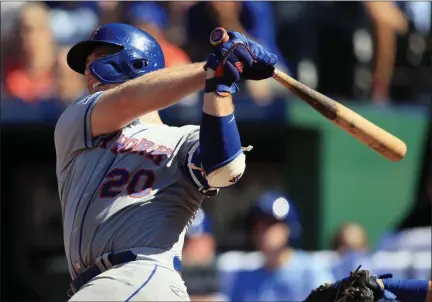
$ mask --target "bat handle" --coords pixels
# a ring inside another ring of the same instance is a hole
[[[221,27],[216,27],[218,28],[214,29],[210,35],[210,43],[214,46],[216,46],[222,43],[229,41],[229,37],[228,33],[225,29]]]

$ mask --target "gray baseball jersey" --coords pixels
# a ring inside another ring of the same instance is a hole
[[[69,106],[60,117],[55,128],[55,145],[57,157],[57,175],[59,192],[63,215],[64,243],[72,279],[84,268],[93,264],[96,257],[108,252],[113,252],[135,247],[146,247],[157,248],[172,252],[180,257],[182,251],[184,235],[190,222],[205,196],[200,192],[201,186],[184,166],[191,149],[198,144],[199,126],[172,127],[165,125],[146,124],[136,121],[117,132],[92,139],[90,117],[95,104],[102,92],[82,98]]]

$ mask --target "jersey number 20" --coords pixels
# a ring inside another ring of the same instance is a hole
[[[129,173],[126,169],[117,168],[112,170],[106,175],[104,183],[102,185],[100,193],[100,198],[113,198],[120,194],[126,185],[126,194],[131,197],[137,198],[141,198],[146,196],[151,193],[153,184],[155,180],[155,175],[153,171],[145,169],[141,169],[137,171],[133,174]]]

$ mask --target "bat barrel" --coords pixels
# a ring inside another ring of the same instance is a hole
[[[401,160],[405,157],[407,150],[406,144],[401,140],[353,111],[346,107],[338,103],[337,108],[337,117],[332,122],[338,126],[358,140],[388,159],[396,162]]]
[[[405,157],[407,150],[407,146],[403,141],[381,128],[371,122],[360,115],[326,96],[310,88],[284,73],[276,69],[273,76],[278,82],[290,90],[318,112],[336,125],[359,141],[366,145],[391,161],[400,161]]]

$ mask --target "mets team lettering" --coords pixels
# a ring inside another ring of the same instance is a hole
[[[162,160],[170,156],[173,152],[173,150],[163,145],[158,145],[152,141],[148,139],[144,138],[139,139],[133,138],[129,138],[122,133],[117,140],[116,144],[111,147],[111,152],[115,154],[130,153],[140,155],[152,160],[155,164],[159,166]],[[102,139],[97,146],[101,148],[108,148],[108,146],[115,138],[114,136],[110,136]]]

